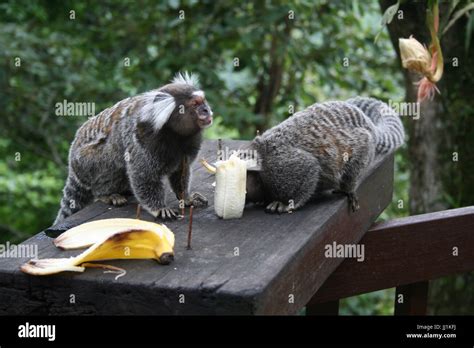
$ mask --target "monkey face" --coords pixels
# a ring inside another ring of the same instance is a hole
[[[196,120],[197,124],[201,129],[206,128],[212,125],[213,117],[212,119],[213,113],[211,109],[204,96],[204,92],[200,91],[195,91],[192,95],[190,104],[191,112],[194,112],[196,116]]]
[[[175,109],[166,125],[179,134],[184,135],[189,135],[194,134],[212,125],[213,119],[213,113],[211,108],[207,102],[203,91],[188,85],[178,84],[172,84],[165,87],[163,90],[173,96],[176,104]]]

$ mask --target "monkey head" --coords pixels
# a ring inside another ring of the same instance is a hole
[[[266,202],[264,185],[263,184],[258,171],[247,171],[246,188],[246,203],[262,203]]]
[[[148,92],[153,98],[152,104],[143,117],[148,120],[152,119],[156,130],[159,130],[164,127],[170,129],[178,134],[186,136],[193,135],[210,126],[213,120],[213,112],[205,97],[205,93],[198,86],[198,81],[196,75],[183,74],[179,73],[170,83],[153,92]]]
[[[204,91],[198,89],[188,85],[182,84],[170,84],[162,89],[173,96],[176,104],[176,106],[167,123],[167,126],[179,134],[187,135],[196,133],[205,128],[211,126],[213,119],[213,113],[211,108],[206,100]]]

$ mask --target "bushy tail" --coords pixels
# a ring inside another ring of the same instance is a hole
[[[67,217],[73,214],[86,206],[91,201],[93,197],[91,192],[89,188],[84,186],[74,174],[71,170],[70,170],[65,186],[63,190],[63,196],[60,205],[60,209],[53,225],[55,225],[59,223]]]
[[[404,129],[400,118],[396,112],[385,103],[373,98],[361,97],[358,97],[347,100],[347,102],[358,107],[366,116],[372,120],[376,127],[376,154],[385,154],[394,150],[402,145],[404,141]]]

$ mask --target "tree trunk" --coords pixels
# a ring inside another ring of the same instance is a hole
[[[260,77],[257,87],[259,92],[259,95],[254,110],[255,113],[263,116],[263,122],[259,128],[261,130],[265,130],[270,126],[273,107],[275,99],[277,96],[281,85],[284,69],[284,65],[286,53],[286,49],[290,37],[292,22],[294,22],[287,17],[285,17],[285,26],[282,34],[278,34],[276,27],[273,35],[269,54],[270,66],[266,68]]]

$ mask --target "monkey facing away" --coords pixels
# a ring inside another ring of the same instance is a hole
[[[55,224],[95,200],[99,200],[116,205],[126,204],[125,194],[133,193],[141,206],[154,216],[164,218],[176,218],[176,211],[165,206],[164,177],[168,177],[171,187],[178,199],[184,199],[185,205],[201,206],[207,204],[206,198],[198,193],[189,194],[190,166],[200,150],[202,134],[202,130],[212,124],[212,111],[205,98],[204,92],[198,88],[197,76],[186,74],[177,74],[171,83],[159,88],[121,101],[90,119],[79,128],[70,149],[68,177],[63,192],[60,209],[56,219]]]
[[[402,145],[404,140],[403,126],[398,115],[387,104],[372,98],[355,97],[344,102],[338,101],[317,103],[295,114],[278,125],[268,130],[253,140],[251,147],[257,150],[261,163],[261,172],[248,172],[247,200],[255,202],[263,201],[267,202],[266,211],[270,213],[283,213],[298,209],[317,196],[318,192],[329,190],[346,194],[353,212],[360,208],[354,191],[358,179],[365,168],[377,157],[392,151]]]

